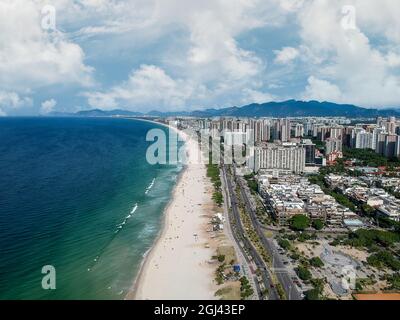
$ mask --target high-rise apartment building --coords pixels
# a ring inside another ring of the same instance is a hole
[[[269,144],[263,147],[254,147],[254,171],[257,172],[261,169],[275,169],[282,170],[291,171],[298,174],[304,172],[305,166],[305,158],[306,154],[305,149],[301,146],[290,144],[285,145],[285,144],[280,145],[274,144]]]

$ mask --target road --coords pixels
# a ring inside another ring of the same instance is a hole
[[[229,208],[232,208],[229,200],[230,196],[227,189],[226,182],[221,169],[221,178],[222,188],[224,195],[224,201],[223,205],[224,209],[224,214],[226,218],[227,223],[226,224],[225,232],[234,247],[237,254],[237,258],[239,263],[242,267],[242,272],[246,275],[250,282],[254,291],[253,299],[262,300],[264,297],[256,276],[253,271],[253,267],[254,263],[249,259],[248,255],[240,244],[241,238],[236,235],[234,230],[232,230],[231,216],[232,216],[229,212]]]
[[[226,165],[222,164],[222,173],[224,182],[227,187],[229,195],[232,214],[233,225],[232,226],[234,236],[240,248],[244,249],[243,253],[246,258],[249,255],[254,262],[260,272],[260,273],[264,286],[268,291],[268,298],[271,300],[279,300],[279,296],[273,284],[272,278],[265,263],[260,255],[249,239],[244,235],[246,234],[241,221],[238,206],[238,202],[232,184],[231,178],[226,169]],[[258,294],[262,296],[261,292],[257,292]],[[257,289],[261,291],[261,287]]]
[[[260,223],[257,218],[255,208],[251,205],[248,194],[249,192],[247,188],[245,188],[243,180],[240,178],[236,178],[238,183],[241,191],[241,195],[245,205],[246,209],[250,216],[253,226],[263,245],[272,258],[274,271],[286,294],[288,300],[302,300],[301,294],[298,290],[291,277],[289,272],[283,263],[280,255],[275,245],[272,240],[267,238]],[[235,166],[233,166],[235,173]]]

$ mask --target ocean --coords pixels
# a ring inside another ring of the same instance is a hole
[[[138,272],[145,253],[151,248],[163,224],[163,211],[170,198],[179,173],[182,169],[182,165],[149,165],[146,160],[146,151],[151,142],[146,142],[146,133],[153,128],[168,129],[160,125],[131,119],[101,118],[0,118],[0,299],[123,299],[130,288]],[[42,289],[42,266],[53,265],[56,274],[54,291]]]

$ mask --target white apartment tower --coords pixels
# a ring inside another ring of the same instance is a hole
[[[306,153],[304,148],[300,146],[296,146],[288,145],[290,146],[271,144],[266,147],[258,147],[254,148],[254,171],[257,172],[261,169],[275,169],[286,170],[291,171],[296,174],[303,173],[305,168],[305,159]]]

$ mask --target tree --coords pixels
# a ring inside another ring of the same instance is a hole
[[[318,257],[314,257],[309,260],[311,266],[319,268],[323,266],[324,266],[324,264],[320,258]]]
[[[304,281],[310,280],[312,277],[312,275],[308,269],[304,266],[299,266],[296,270],[297,273],[300,279]]]
[[[322,221],[323,220],[317,219],[313,221],[312,224],[313,228],[317,230],[322,230],[324,227],[324,222]]]
[[[308,290],[305,294],[305,299],[308,300],[321,300],[320,295],[320,294],[319,290],[314,288],[315,289]]]
[[[374,267],[378,268],[387,267],[394,271],[399,271],[400,269],[400,261],[393,256],[389,251],[384,250],[369,256],[367,259],[368,264]]]
[[[217,258],[220,263],[224,262],[225,260],[225,255],[221,255],[223,254],[219,255],[218,256]]]
[[[286,250],[290,249],[291,246],[289,241],[285,239],[280,238],[278,241],[278,243],[282,248]]]
[[[219,191],[215,191],[213,194],[212,198],[218,206],[221,206],[223,203],[223,196],[221,192]]]
[[[292,230],[299,231],[303,231],[308,228],[310,224],[310,220],[307,216],[300,214],[294,216],[293,217],[290,222],[290,227]]]
[[[367,204],[363,204],[361,207],[361,208],[363,212],[366,216],[373,216],[374,212],[375,214],[375,209]]]
[[[397,273],[387,277],[389,278],[387,279],[390,285],[390,289],[393,290],[400,290],[400,273]]]

